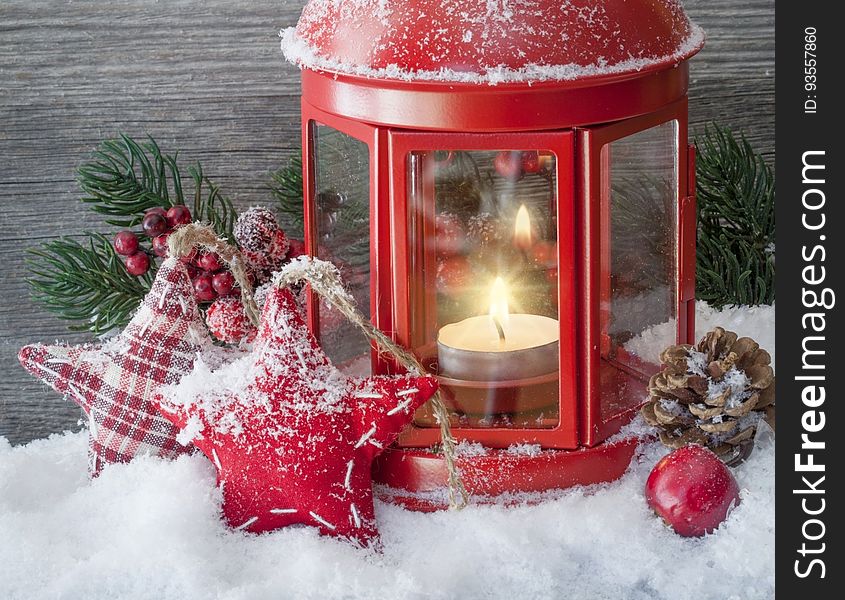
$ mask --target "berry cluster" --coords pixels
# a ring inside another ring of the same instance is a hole
[[[190,223],[192,219],[190,210],[182,205],[177,205],[167,209],[156,207],[147,211],[142,220],[143,235],[151,240],[151,250],[154,255],[160,257],[166,256],[168,251],[167,237],[174,228]],[[129,230],[118,232],[113,242],[113,247],[118,254],[126,257],[125,265],[128,273],[134,276],[142,276],[148,271],[151,265],[150,253],[141,246],[141,240],[137,234]]]
[[[548,169],[548,164],[549,157],[536,151],[502,151],[494,158],[494,168],[500,176],[512,181],[518,181],[526,174],[537,174],[542,173]]]
[[[224,263],[217,254],[205,251],[199,251],[195,248],[189,255],[180,258],[186,265],[193,284],[196,299],[200,302],[212,302],[219,297],[224,297],[232,295],[235,287],[235,279],[231,272],[224,269]]]
[[[234,229],[234,235],[247,267],[252,284],[256,290],[256,300],[260,294],[260,288],[268,283],[274,273],[290,260],[305,253],[303,241],[288,239],[272,212],[262,207],[253,207],[240,215]],[[217,292],[218,298],[213,300],[206,313],[206,323],[214,337],[223,342],[235,344],[252,341],[258,331],[247,317],[242,299],[226,295],[219,287],[219,278],[230,274],[224,271],[213,275],[211,279],[212,290]],[[207,282],[200,274],[194,281],[197,297],[207,289]],[[197,265],[206,272],[213,272],[209,263],[210,259],[199,256]]]

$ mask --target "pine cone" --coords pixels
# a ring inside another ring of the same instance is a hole
[[[642,415],[650,425],[660,428],[660,439],[669,448],[678,448],[691,443],[706,445],[731,467],[737,465],[750,455],[757,426],[762,417],[774,428],[775,379],[770,355],[749,337],[738,338],[736,333],[717,327],[703,338],[697,346],[681,345],[669,347],[661,353],[660,359],[665,369],[652,377],[649,383],[650,401],[642,407]]]

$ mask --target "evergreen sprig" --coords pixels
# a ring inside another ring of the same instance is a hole
[[[101,142],[90,161],[78,168],[78,182],[85,195],[80,200],[98,214],[105,215],[107,224],[124,228],[132,228],[140,224],[146,211],[152,208],[183,205],[192,200],[191,212],[194,219],[211,224],[218,234],[234,242],[233,229],[238,215],[231,201],[205,176],[199,162],[186,168],[193,187],[193,198],[185,189],[176,154],[170,155],[163,153],[153,138],[140,143],[127,135]],[[29,280],[33,298],[49,311],[70,322],[69,329],[100,334],[126,325],[149,289],[156,272],[156,261],[151,261],[150,270],[142,277],[130,276],[108,237],[101,232],[85,232],[80,240],[65,238],[51,241],[31,250],[28,262],[32,276]]]
[[[297,152],[289,159],[288,164],[277,170],[270,172],[270,181],[268,186],[271,193],[277,201],[279,211],[284,220],[286,225],[296,229],[298,233],[302,232],[304,225],[303,198],[303,182],[301,154]]]
[[[155,274],[155,266],[142,277],[131,276],[126,270],[108,238],[100,233],[85,233],[83,242],[68,238],[62,238],[48,242],[38,248],[30,250],[31,258],[28,262],[32,276],[28,281],[32,289],[34,299],[44,305],[47,310],[72,323],[68,329],[75,331],[89,331],[99,334],[124,326],[149,290]]]
[[[775,269],[774,248],[775,238],[774,175],[772,169],[742,136],[738,139],[730,129],[713,125],[697,141],[697,195],[698,217],[697,268],[697,296],[718,308],[728,305],[747,305],[770,304],[775,300]]]
[[[162,153],[157,143],[151,138],[144,142],[138,142],[125,134],[118,138],[104,141],[93,154],[92,160],[78,168],[78,183],[86,195],[81,198],[82,202],[89,204],[93,211],[107,216],[106,223],[121,227],[133,227],[140,223],[146,211],[155,207],[168,207],[186,204],[181,172],[177,163],[178,154],[170,155]],[[210,223],[218,233],[232,239],[232,231],[237,215],[231,201],[222,195],[218,187],[203,176],[202,166],[198,163],[187,168],[194,185],[194,194],[192,212],[194,219]]]

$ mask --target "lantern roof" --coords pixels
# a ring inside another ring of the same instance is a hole
[[[374,79],[461,84],[521,84],[545,81],[570,82],[641,75],[674,66],[696,54],[704,43],[703,31],[689,20],[678,0],[311,0],[304,8],[297,26],[282,31],[282,49],[287,59],[305,69]]]

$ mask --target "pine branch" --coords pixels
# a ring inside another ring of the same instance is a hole
[[[86,203],[96,212],[107,216],[106,223],[129,229],[139,224],[147,210],[154,207],[167,207],[186,204],[181,175],[177,162],[178,154],[168,155],[163,153],[153,138],[141,143],[128,136],[122,134],[119,138],[104,141],[94,153],[91,161],[78,168],[78,183],[86,195],[80,200]],[[231,201],[221,194],[218,187],[203,176],[201,164],[197,164],[187,169],[194,183],[194,197],[192,213],[194,219],[210,223],[219,234],[232,239],[232,230],[237,216]]]
[[[773,303],[775,299],[774,275],[775,269],[773,250],[775,240],[774,175],[772,170],[743,137],[737,139],[730,129],[712,125],[696,143],[698,153],[697,166],[698,239],[697,250],[697,296],[718,307],[739,304],[755,305]]]
[[[27,262],[33,276],[28,279],[34,299],[45,306],[47,310],[66,320],[76,322],[68,327],[74,331],[90,331],[97,334],[125,326],[150,288],[155,272],[155,264],[143,277],[136,277],[129,274],[107,238],[99,233],[86,233],[87,239],[85,243],[66,238],[51,241],[38,248],[29,250],[30,258]]]
[[[296,228],[300,233],[304,228],[303,194],[302,161],[299,151],[289,159],[288,164],[278,170],[270,172],[269,190],[277,200],[278,209],[285,225]]]

